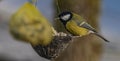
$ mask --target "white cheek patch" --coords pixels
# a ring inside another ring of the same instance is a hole
[[[62,17],[61,18],[61,19],[66,20],[68,20],[70,18],[70,14],[68,14]]]

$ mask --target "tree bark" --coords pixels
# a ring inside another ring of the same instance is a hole
[[[101,57],[102,52],[103,50],[102,43],[101,39],[100,39],[94,35],[92,34],[79,38],[72,39],[74,40],[74,42],[70,44],[70,45],[63,53],[62,55],[61,53],[61,56],[54,60],[57,61],[99,61]],[[69,11],[68,10],[76,13],[80,15],[87,20],[90,25],[91,25],[99,31],[99,25],[98,21],[99,23],[98,19],[100,10],[100,0],[55,0],[56,9],[56,13],[58,16],[59,11],[58,13],[57,10],[58,6],[61,12],[63,12],[61,11],[67,11],[65,10]],[[58,21],[55,21],[55,27],[57,31],[67,32],[64,28],[62,24]],[[56,1],[58,1],[58,5],[56,5],[57,2]]]

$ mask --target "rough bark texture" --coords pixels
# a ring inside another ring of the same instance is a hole
[[[96,36],[93,34],[91,34],[83,37],[81,37],[78,38],[78,37],[73,38],[73,43],[71,43],[65,51],[61,54],[60,55],[59,57],[54,60],[55,61],[100,61],[100,59],[102,51],[102,45],[100,40],[102,39],[100,39]],[[90,38],[93,37],[95,38]]]
[[[92,33],[91,35],[85,36],[81,38],[75,38],[74,40],[75,42],[70,45],[63,54],[60,54],[62,55],[55,60],[56,61],[98,61],[100,60],[103,48],[102,47],[102,43],[100,39],[97,39],[99,38],[94,35]],[[79,14],[84,17],[84,18],[88,20],[88,24],[89,23],[98,30],[99,30],[98,19],[100,7],[99,8],[100,2],[100,0],[58,0],[60,9],[62,9],[59,11],[63,11],[68,10],[76,13]],[[59,31],[66,32],[63,26],[60,22],[56,21],[55,20],[55,25],[57,30]],[[55,4],[56,4],[56,0],[55,0]],[[58,14],[58,12],[55,13]],[[58,7],[57,5],[56,8]]]

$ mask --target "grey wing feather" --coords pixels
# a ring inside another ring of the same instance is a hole
[[[84,21],[75,20],[76,24],[81,27],[85,28],[91,31],[97,36],[104,40],[104,41],[109,42],[109,41],[99,34],[98,33],[93,27],[86,22]]]
[[[81,24],[81,27],[85,28],[94,32],[97,33],[97,32],[92,26],[85,22],[82,26]]]
[[[80,22],[76,22],[78,26],[85,28],[91,31],[97,36],[104,40],[104,41],[109,42],[109,41],[99,34],[98,33],[93,27],[86,22],[84,21]]]
[[[90,25],[86,22],[84,21],[77,21],[76,19],[75,23],[76,22],[78,26],[85,28],[96,33],[98,32]]]

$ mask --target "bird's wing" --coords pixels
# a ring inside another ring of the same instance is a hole
[[[87,23],[88,22],[83,21],[79,22],[81,21],[76,21],[77,25],[81,27],[85,28],[96,33],[98,32],[92,27],[92,26]]]
[[[110,42],[102,36],[90,25],[86,22],[85,21],[79,22],[78,21],[76,22],[78,26],[85,28],[93,32],[94,32],[94,34],[107,42]]]

